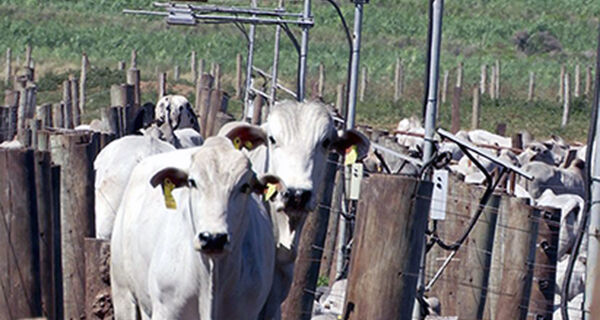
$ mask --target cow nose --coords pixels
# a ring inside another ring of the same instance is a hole
[[[221,253],[229,242],[229,236],[225,233],[215,233],[203,232],[198,235],[201,250],[206,253]]]
[[[304,209],[308,203],[311,198],[312,193],[311,190],[303,189],[299,189],[289,188],[284,195],[285,200],[287,208],[300,209]]]

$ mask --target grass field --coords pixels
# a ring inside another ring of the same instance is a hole
[[[463,61],[465,85],[461,112],[464,126],[468,126],[470,114],[470,87],[478,82],[481,63],[491,64],[498,58],[502,63],[502,97],[498,102],[483,98],[482,127],[493,130],[498,122],[508,123],[508,133],[525,128],[540,136],[559,134],[571,139],[585,139],[589,118],[589,99],[575,99],[570,125],[560,130],[561,105],[556,101],[560,65],[565,64],[572,75],[575,64],[581,64],[582,68],[593,65],[600,5],[599,1],[577,0],[463,0],[447,2],[445,8],[441,70],[451,70],[451,87],[454,79],[453,70],[459,61]],[[78,0],[0,0],[0,53],[10,46],[22,61],[25,44],[34,46],[33,58],[37,61],[40,91],[39,102],[54,102],[59,100],[58,84],[71,72],[76,72],[82,51],[87,53],[94,68],[90,73],[90,103],[95,109],[108,104],[109,85],[124,80],[121,73],[114,71],[117,61],[128,59],[132,47],[138,50],[138,61],[146,81],[155,79],[155,71],[170,71],[175,64],[180,65],[183,73],[189,72],[189,54],[194,49],[208,63],[221,63],[225,75],[225,88],[230,90],[236,54],[245,52],[246,44],[242,34],[235,27],[226,25],[203,25],[196,28],[168,27],[161,19],[124,15],[119,12],[126,8],[150,8],[152,0]],[[365,6],[362,64],[368,68],[370,81],[365,102],[359,104],[358,121],[390,129],[402,117],[421,114],[427,30],[428,0],[374,0]],[[319,63],[323,63],[327,72],[326,98],[332,102],[336,83],[344,82],[349,48],[333,8],[323,0],[312,0],[316,26],[311,30],[309,58],[309,83],[316,78]],[[260,26],[258,32],[255,64],[265,70],[271,64],[273,28]],[[402,100],[394,105],[392,101],[391,83],[397,56],[405,63],[407,88]],[[282,77],[293,86],[297,56],[290,42],[285,37],[282,43]],[[538,100],[532,104],[525,101],[529,71],[536,71]],[[517,32],[533,35],[525,53],[515,45]],[[338,1],[350,25],[353,18],[353,5],[348,1]],[[449,105],[441,105],[440,126],[449,126]],[[561,49],[545,53],[548,43],[539,34],[549,35]],[[286,3],[291,10],[299,11],[302,3],[297,0]],[[211,3],[247,5],[249,1],[225,1]],[[259,1],[260,6],[273,7],[277,1]],[[143,98],[155,100],[155,92],[148,91]],[[234,102],[232,107],[239,108],[239,102]]]

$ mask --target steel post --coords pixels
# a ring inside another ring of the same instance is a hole
[[[302,28],[302,35],[300,52],[298,73],[297,88],[297,101],[303,101],[305,97],[306,78],[307,58],[308,51],[309,31],[310,28],[305,25]],[[311,15],[311,0],[304,0],[304,4],[303,19],[310,19]]]
[[[247,66],[246,77],[244,95],[244,105],[242,117],[242,121],[246,121],[249,119],[248,115],[252,102],[250,98],[250,93],[252,82],[252,69],[253,65],[254,45],[256,25],[251,23],[249,30],[248,37],[248,43]],[[257,0],[251,0],[251,5],[254,9],[257,5]]]
[[[350,129],[354,128],[355,120],[356,103],[359,72],[360,60],[360,51],[361,39],[362,21],[364,0],[355,0],[355,14],[354,19],[353,42],[352,49],[351,68],[349,89],[348,98],[348,104],[346,122],[346,129]]]
[[[280,44],[281,26],[277,24],[276,29],[274,47],[274,54],[272,70],[272,75],[270,93],[269,104],[268,102],[266,114],[268,116],[270,111],[270,107],[274,105],[276,98],[277,87],[278,71],[279,58]],[[284,9],[284,0],[279,0],[279,9],[282,10]]]

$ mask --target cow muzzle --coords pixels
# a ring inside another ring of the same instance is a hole
[[[200,251],[206,254],[219,254],[224,252],[230,241],[229,237],[227,233],[218,233],[201,232],[197,236],[194,242],[194,246],[196,250]]]
[[[307,189],[299,189],[289,188],[283,195],[284,200],[286,209],[303,210],[307,209],[307,206],[312,196],[312,191]]]

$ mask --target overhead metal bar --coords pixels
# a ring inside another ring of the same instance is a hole
[[[125,14],[147,15],[167,17],[167,23],[175,25],[194,25],[198,23],[214,23],[233,22],[248,23],[254,25],[272,25],[291,24],[309,28],[313,26],[314,22],[312,18],[295,20],[270,18],[252,17],[245,17],[226,15],[217,15],[199,14],[191,12],[175,11],[169,11],[135,10],[126,9],[122,11]],[[181,20],[185,20],[185,22],[180,22]]]
[[[443,129],[439,128],[437,131],[438,134],[444,138],[449,140],[457,144],[461,147],[463,147],[484,158],[510,170],[520,175],[529,180],[533,180],[533,176],[525,172],[512,164],[502,160],[482,150],[469,142],[463,140],[459,138],[447,131]]]
[[[173,8],[192,9],[192,10],[208,12],[219,13],[245,14],[252,15],[252,14],[269,16],[282,17],[288,16],[289,17],[301,17],[304,15],[301,13],[293,13],[285,11],[280,8],[273,10],[264,9],[256,8],[245,8],[226,6],[204,5],[198,5],[180,4],[174,3],[154,2],[153,5],[154,7],[163,8]]]

